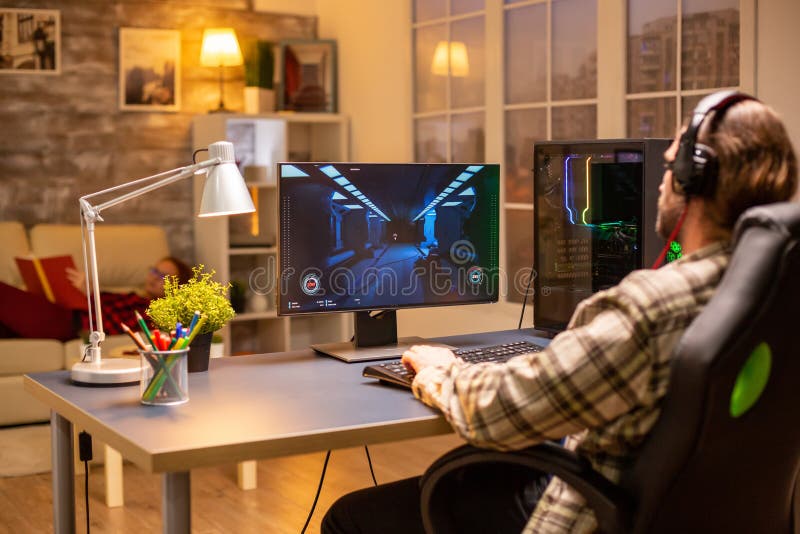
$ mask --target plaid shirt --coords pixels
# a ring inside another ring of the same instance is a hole
[[[103,329],[106,335],[114,335],[125,334],[119,323],[123,323],[135,329],[137,322],[135,315],[136,310],[145,317],[145,312],[150,303],[150,299],[139,295],[135,293],[110,293],[101,291],[100,295],[103,324]],[[81,323],[84,330],[89,330],[89,321],[88,312],[82,310],[81,315]]]
[[[660,269],[635,271],[613,288],[596,294],[579,304],[567,330],[555,337],[544,352],[518,356],[503,364],[466,364],[459,359],[449,367],[430,367],[420,371],[413,383],[414,394],[427,404],[440,409],[459,434],[475,446],[505,450],[517,450],[551,439],[567,438],[566,446],[588,458],[596,470],[611,480],[618,482],[622,466],[629,462],[659,416],[659,405],[669,386],[670,358],[680,337],[713,294],[731,255],[726,245],[717,242]],[[578,492],[554,476],[525,528],[524,533],[593,532],[597,526],[594,515]]]

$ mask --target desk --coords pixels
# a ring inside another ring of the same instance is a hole
[[[163,473],[162,486],[163,532],[190,532],[190,472],[192,468],[443,434],[453,431],[442,415],[419,402],[406,390],[385,385],[360,376],[365,363],[348,364],[307,350],[211,360],[209,372],[189,374],[189,403],[172,407],[145,406],[140,403],[138,386],[95,388],[75,386],[69,380],[69,370],[25,375],[24,389],[51,408],[51,434],[53,454],[53,484],[54,532],[75,533],[75,505],[72,425],[77,424],[99,440],[105,442],[146,472]],[[546,346],[547,340],[536,336],[533,330],[513,330],[435,339],[459,347],[479,346],[526,339]]]

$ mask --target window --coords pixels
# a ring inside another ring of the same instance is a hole
[[[677,126],[703,96],[722,88],[753,88],[755,66],[739,56],[741,48],[753,50],[755,34],[755,0],[413,0],[415,159],[419,161],[501,161],[504,184],[502,264],[507,274],[507,300],[521,302],[532,260],[533,203],[532,160],[534,142],[542,140],[638,137],[672,137]],[[439,43],[465,43],[469,59],[468,76],[458,66],[452,46],[442,51],[445,75],[433,67]]]
[[[735,88],[739,87],[740,15],[739,0],[628,0],[627,103],[627,134],[631,137],[672,137],[676,129],[703,96],[724,88]]]
[[[597,134],[597,0],[507,1],[504,7],[504,103],[506,267],[508,275],[508,300],[521,302],[527,283],[527,273],[532,264],[533,189],[532,172],[534,142],[551,139],[594,139]]]
[[[485,162],[485,25],[484,0],[415,0],[413,29],[415,98],[414,107],[415,160],[419,162]]]

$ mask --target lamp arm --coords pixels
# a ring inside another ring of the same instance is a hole
[[[84,216],[90,215],[97,220],[103,220],[99,215],[101,211],[176,182],[191,176],[197,171],[220,164],[223,160],[217,157],[195,164],[175,169],[144,178],[136,180],[81,197],[80,202]],[[97,205],[90,204],[87,199],[106,193],[155,179],[167,176],[165,178]]]

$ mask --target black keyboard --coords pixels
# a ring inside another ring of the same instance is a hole
[[[468,363],[495,362],[504,362],[517,355],[542,351],[545,347],[524,341],[520,341],[505,344],[467,349],[461,349],[454,351],[455,355]],[[399,358],[391,361],[367,366],[362,373],[364,377],[376,379],[405,387],[410,389],[415,373],[404,366]]]

